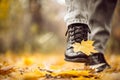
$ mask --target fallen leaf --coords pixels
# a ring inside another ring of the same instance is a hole
[[[95,53],[99,51],[95,50],[93,45],[94,41],[89,40],[87,41],[82,41],[81,43],[77,43],[73,44],[74,50],[76,52],[80,51],[86,54],[86,55],[90,55],[91,53]]]
[[[10,73],[15,71],[16,70],[12,67],[14,66],[5,66],[7,67],[0,68],[0,75],[6,75]]]

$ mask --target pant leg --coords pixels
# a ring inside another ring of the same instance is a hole
[[[66,21],[67,26],[74,23],[83,23],[88,24],[88,10],[87,6],[88,8],[87,1],[90,1],[88,0],[65,0],[65,1],[67,8],[67,12],[65,18],[64,16],[65,23]]]
[[[95,41],[94,45],[96,50],[98,50],[100,52],[104,53],[104,52],[106,45],[107,42],[110,36],[111,30],[111,24],[112,16],[114,12],[115,7],[117,2],[117,0],[101,0],[101,1],[96,7],[96,8],[92,14],[89,19],[89,25],[91,29],[91,33],[89,37],[90,37],[90,39]]]
[[[114,10],[117,0],[65,0],[66,2],[67,9],[67,13],[65,17],[65,20],[67,24],[67,26],[74,23],[83,23],[88,25],[91,30],[91,34],[89,35],[89,39],[93,40],[95,41],[94,45],[97,51],[98,50],[100,52],[104,53],[105,46],[107,41],[109,38],[111,30],[110,23]]]

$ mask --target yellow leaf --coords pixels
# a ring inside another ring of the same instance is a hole
[[[78,76],[88,76],[92,74],[88,73],[91,71],[87,70],[82,71],[70,70],[66,71],[68,70],[64,71],[53,73],[50,75],[55,76],[67,77]]]
[[[30,57],[24,57],[23,60],[25,65],[32,65],[34,62],[34,58]]]
[[[30,72],[23,73],[25,74],[23,76],[25,80],[38,80],[38,78],[46,76],[44,75],[48,73],[47,72],[43,72],[38,70],[33,70],[33,73],[32,71]]]
[[[81,43],[77,43],[73,44],[74,50],[76,52],[80,51],[86,54],[86,55],[90,55],[92,53],[90,52],[95,53],[99,51],[95,50],[93,45],[94,41],[89,40],[87,41],[82,41]]]

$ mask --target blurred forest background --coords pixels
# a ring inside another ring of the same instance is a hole
[[[42,52],[40,51],[47,52],[54,51],[64,49],[66,40],[64,34],[65,36],[66,26],[65,28],[64,18],[63,20],[65,13],[65,5],[64,0],[0,0],[0,53],[4,53],[8,51],[19,52],[27,51],[28,52]],[[119,0],[115,10],[115,13],[113,17],[112,26],[113,27],[112,32],[112,36],[108,44],[107,52],[108,51],[112,53],[120,53],[120,11],[120,0]]]

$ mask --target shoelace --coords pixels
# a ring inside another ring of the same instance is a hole
[[[90,31],[87,25],[72,25],[68,26],[68,28],[65,35],[66,37],[68,33],[68,39],[67,39],[69,42],[69,39],[72,44],[75,42],[81,43],[82,40],[86,40],[85,41],[87,40],[88,32],[90,33]]]

